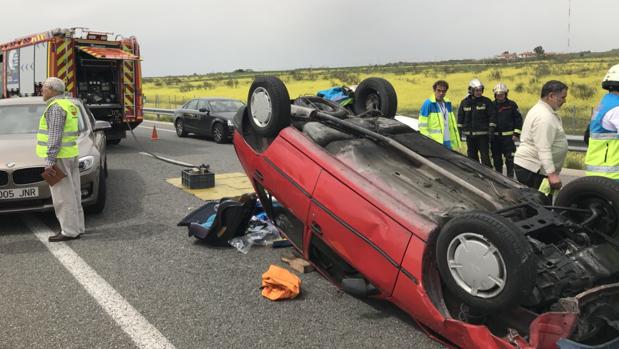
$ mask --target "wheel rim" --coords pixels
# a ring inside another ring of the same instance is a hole
[[[260,127],[266,127],[272,119],[272,102],[267,90],[262,87],[258,87],[253,91],[251,98],[250,107],[251,105],[251,116],[255,124]]]
[[[183,129],[182,120],[181,122],[180,120],[176,122],[176,127],[177,135],[182,135],[183,133]]]
[[[504,289],[507,279],[506,266],[503,258],[501,254],[495,246],[483,236],[478,234],[468,232],[457,235],[450,243],[447,252],[447,261],[451,275],[457,284],[468,293],[473,296],[486,299],[491,298],[497,295]]]
[[[379,110],[380,106],[380,98],[377,94],[373,93],[367,97],[365,105],[366,109],[366,111],[373,110]]]
[[[214,140],[219,141],[223,138],[223,130],[221,126],[222,125],[216,124],[213,130]]]

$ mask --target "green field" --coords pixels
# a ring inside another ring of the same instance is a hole
[[[402,63],[377,66],[338,68],[300,69],[288,71],[258,72],[240,70],[235,72],[200,75],[153,77],[144,78],[144,92],[147,107],[176,108],[191,98],[213,96],[236,98],[246,102],[249,86],[255,77],[261,75],[275,75],[284,81],[292,98],[303,95],[315,95],[317,91],[335,86],[354,85],[371,76],[383,77],[392,83],[398,95],[398,113],[415,116],[424,100],[432,94],[431,86],[437,79],[444,79],[451,85],[447,96],[457,106],[466,93],[468,82],[474,78],[480,78],[486,87],[485,95],[492,98],[492,87],[499,82],[505,82],[510,89],[509,97],[518,103],[523,115],[537,102],[542,85],[552,79],[563,81],[570,87],[567,102],[559,112],[563,119],[567,134],[581,134],[586,126],[592,109],[606,92],[600,86],[601,80],[611,66],[619,63],[619,49],[602,53],[585,53],[556,55],[548,58],[540,57],[536,59],[505,62],[496,60],[478,61],[471,60],[428,63]],[[577,168],[582,167],[582,154],[572,154],[568,160],[568,167]]]
[[[351,67],[347,68],[301,69],[289,71],[265,72],[251,72],[243,71],[202,75],[158,77],[149,77],[144,79],[144,93],[147,99],[147,106],[165,108],[175,108],[191,98],[206,96],[216,96],[236,98],[246,101],[249,86],[256,75],[276,75],[285,82],[292,98],[302,95],[314,95],[319,90],[340,85],[353,85],[370,76],[378,76],[389,80],[394,86],[398,95],[398,113],[406,115],[415,115],[423,101],[432,93],[431,84],[438,79],[448,80],[450,87],[448,97],[457,105],[466,93],[468,81],[474,78],[480,78],[486,87],[485,95],[492,98],[491,88],[500,81],[506,83],[510,89],[510,98],[516,101],[524,114],[538,100],[541,87],[545,81],[552,79],[561,80],[570,86],[568,101],[560,112],[564,119],[564,124],[568,133],[580,133],[585,125],[592,109],[605,92],[600,87],[600,82],[609,67],[619,62],[619,52],[611,51],[603,54],[586,53],[554,56],[552,58],[510,62],[488,61],[468,61],[408,64],[404,63],[381,66]]]

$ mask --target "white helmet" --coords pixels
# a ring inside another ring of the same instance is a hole
[[[476,78],[477,79],[474,79],[469,82],[468,89],[469,94],[473,95],[473,89],[481,89],[483,93],[484,87],[484,86],[480,80]]]
[[[496,94],[503,93],[507,94],[509,90],[505,84],[503,83],[499,83],[493,88],[493,92],[496,96]]]
[[[609,90],[612,88],[614,90],[619,90],[619,64],[618,64],[616,65],[615,65],[610,68],[605,76],[602,81],[602,88]]]

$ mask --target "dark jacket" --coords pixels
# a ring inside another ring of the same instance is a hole
[[[511,100],[507,99],[502,102],[497,102],[495,99],[495,106],[497,110],[497,125],[495,130],[495,134],[505,136],[520,135],[522,126],[522,116],[516,103]]]
[[[458,111],[458,126],[463,131],[460,133],[468,136],[483,135],[487,135],[496,125],[496,117],[497,117],[495,105],[489,98],[483,96],[476,98],[470,95],[461,101]]]

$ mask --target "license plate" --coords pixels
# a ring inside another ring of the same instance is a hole
[[[0,189],[0,200],[10,200],[30,198],[35,198],[39,196],[38,187],[28,187],[30,188],[8,189]]]

